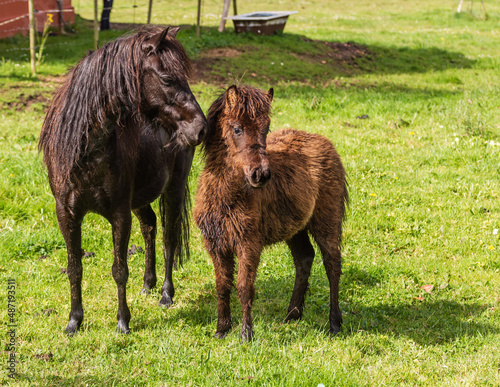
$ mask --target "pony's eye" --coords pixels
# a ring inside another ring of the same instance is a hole
[[[161,83],[167,86],[171,84],[173,80],[172,79],[171,77],[166,75],[163,75],[159,77]]]
[[[234,126],[233,128],[234,134],[239,136],[240,135],[244,132],[243,131],[241,127],[239,126]]]

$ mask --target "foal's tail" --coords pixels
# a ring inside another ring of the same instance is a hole
[[[163,236],[163,249],[166,260],[173,260],[173,266],[176,268],[183,265],[184,260],[188,260],[190,256],[189,245],[189,236],[190,232],[189,217],[189,211],[191,207],[191,198],[187,180],[182,194],[180,202],[173,204],[172,199],[173,195],[168,192],[162,194],[159,199],[159,205]]]

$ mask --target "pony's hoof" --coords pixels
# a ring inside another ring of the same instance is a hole
[[[299,309],[295,307],[288,311],[288,313],[284,321],[287,323],[293,320],[300,320],[302,317],[302,313]]]
[[[172,299],[166,292],[162,292],[162,297],[159,303],[159,306],[165,308],[169,308],[173,303]]]
[[[329,332],[330,334],[335,336],[336,335],[341,331],[341,326],[339,325],[334,325],[330,327]]]
[[[65,330],[65,333],[70,337],[74,336],[78,331],[80,327],[81,322],[79,322],[75,320],[70,320]]]
[[[125,334],[129,334],[130,332],[130,328],[129,330],[128,324],[122,321],[118,321],[118,322],[116,330],[118,333]]]
[[[144,286],[140,293],[141,295],[146,296],[147,296],[151,294],[151,290],[145,287]]]
[[[214,336],[214,338],[219,339],[224,339],[227,333],[228,332],[216,332]]]

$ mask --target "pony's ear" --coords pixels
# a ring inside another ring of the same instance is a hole
[[[154,35],[146,41],[144,43],[142,48],[147,54],[157,51],[161,44],[169,33],[170,27],[167,27],[166,29]]]
[[[274,100],[273,99],[274,93],[274,89],[271,87],[267,93],[267,95],[270,101]]]
[[[230,108],[234,107],[237,103],[237,89],[236,85],[233,85],[229,87],[226,92],[226,103],[228,108]]]
[[[173,39],[175,39],[180,29],[180,27],[173,27],[168,30],[167,36]]]

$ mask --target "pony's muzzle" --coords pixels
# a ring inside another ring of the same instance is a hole
[[[205,137],[207,130],[207,121],[203,115],[202,118],[198,118],[189,123],[185,122],[179,125],[180,133],[182,140],[189,146],[194,146],[198,145],[202,142]]]
[[[261,188],[265,186],[269,181],[271,177],[271,171],[268,167],[264,167],[260,166],[251,170],[249,176],[248,174],[248,179],[251,186],[255,188]]]

